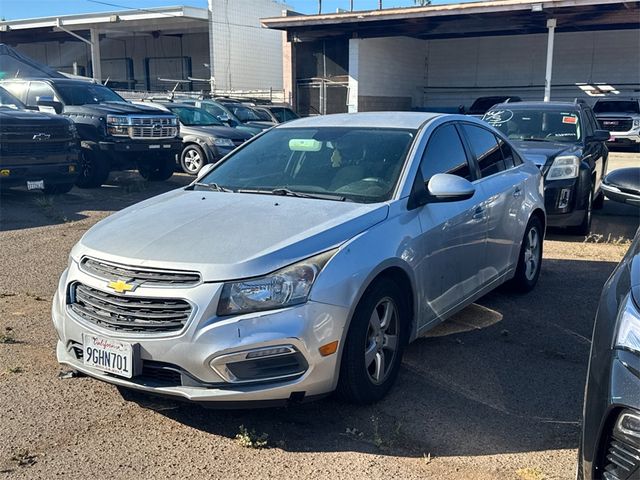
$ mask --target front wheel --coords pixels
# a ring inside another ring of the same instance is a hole
[[[183,150],[180,157],[180,166],[185,173],[192,175],[197,175],[201,169],[207,162],[206,156],[200,147],[196,145],[188,145]]]
[[[81,153],[79,165],[79,175],[76,181],[76,185],[81,188],[94,188],[99,187],[107,181],[109,174],[110,167],[108,158],[104,154],[99,151],[83,147]]]
[[[590,233],[592,221],[592,214],[594,201],[593,200],[593,191],[590,186],[585,200],[585,210],[580,224],[576,226],[569,229],[569,232],[575,235],[584,236],[588,235]]]
[[[409,326],[408,316],[409,308],[406,301],[406,297],[398,285],[388,280],[382,279],[370,286],[358,305],[351,322],[344,345],[337,392],[341,397],[350,402],[358,404],[367,404],[375,402],[383,398],[391,388],[398,375]]]
[[[515,290],[524,293],[531,291],[537,283],[541,268],[543,248],[543,227],[540,218],[533,216],[527,225],[522,243],[515,275],[511,282],[511,284]]]
[[[149,160],[145,159],[138,162],[138,171],[145,180],[152,181],[163,181],[168,179],[173,175],[175,162],[172,158],[166,157],[168,158],[164,158]]]

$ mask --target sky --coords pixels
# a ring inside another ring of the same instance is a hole
[[[0,18],[7,20],[93,12],[121,10],[126,10],[130,8],[144,8],[179,5],[187,5],[206,8],[207,0],[0,0]],[[318,5],[318,0],[288,0],[284,2],[277,0],[290,6],[293,10],[307,14],[317,13]],[[323,13],[334,13],[337,8],[348,9],[350,0],[323,0]],[[374,9],[378,8],[378,0],[354,0],[354,9],[361,10]],[[414,0],[383,0],[383,8],[414,6]],[[433,4],[454,3],[454,0],[433,0]],[[243,0],[231,0],[230,1],[240,2]]]

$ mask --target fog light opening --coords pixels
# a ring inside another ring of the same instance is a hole
[[[628,410],[625,410],[619,417],[616,423],[615,431],[624,435],[635,438],[640,440],[640,413],[636,413]]]
[[[339,342],[340,341],[334,341],[319,347],[319,351],[322,356],[328,356],[334,354],[337,350]]]
[[[569,205],[570,195],[571,190],[569,189],[562,189],[559,197],[558,206],[559,209],[565,208]]]

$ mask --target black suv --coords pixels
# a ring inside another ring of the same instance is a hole
[[[14,79],[3,81],[2,85],[30,108],[64,115],[76,124],[82,147],[82,154],[77,185],[86,188],[100,186],[106,181],[111,170],[136,168],[146,180],[165,180],[172,176],[176,156],[182,149],[177,118],[173,114],[153,108],[129,103],[106,86],[82,80],[55,78],[40,79]]]
[[[76,180],[80,151],[80,147],[75,125],[69,120],[59,116],[25,110],[25,105],[0,86],[0,188],[25,186],[30,190],[42,190],[47,194],[64,193],[70,191]]]
[[[549,226],[569,227],[574,234],[585,235],[589,233],[592,219],[592,208],[601,208],[605,197],[600,187],[602,178],[607,169],[608,151],[605,143],[609,138],[609,131],[600,130],[594,114],[590,107],[581,101],[571,102],[530,102],[504,103],[494,106],[484,115],[483,119],[506,135],[527,158],[539,166],[544,177],[545,203]]]

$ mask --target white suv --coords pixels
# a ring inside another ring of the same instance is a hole
[[[637,99],[615,99],[605,98],[597,101],[594,106],[593,110],[599,122],[602,129],[610,131],[611,135],[610,142],[623,145],[640,144],[640,101]]]

